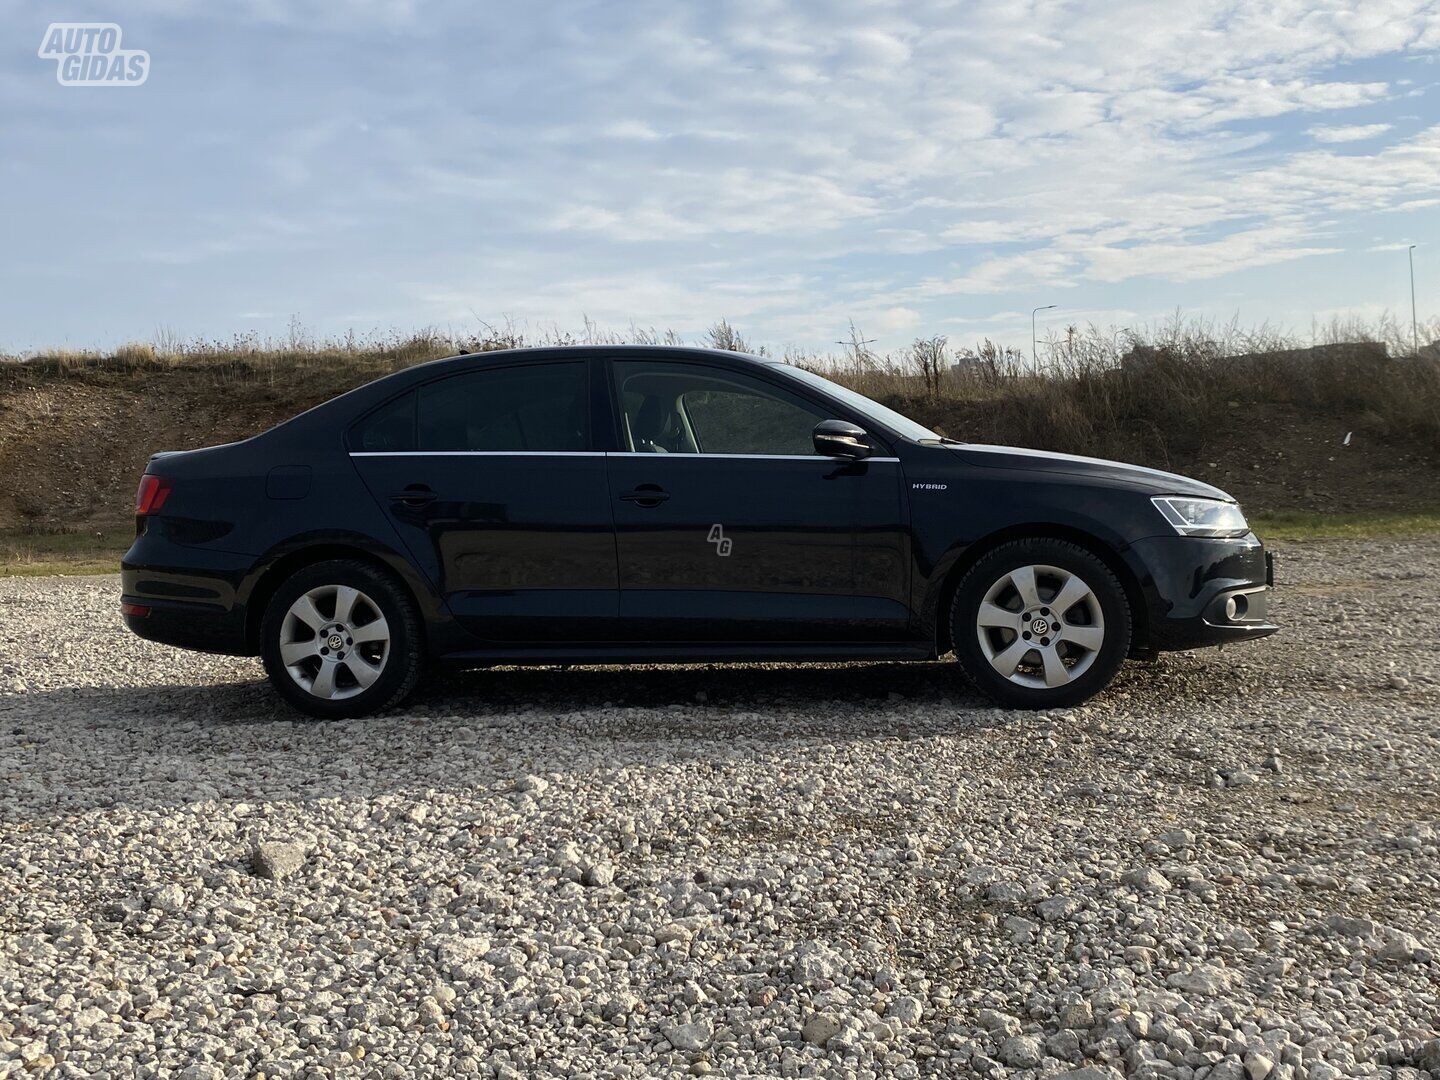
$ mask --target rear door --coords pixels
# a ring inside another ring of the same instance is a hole
[[[622,451],[608,456],[619,565],[621,635],[649,642],[870,641],[904,638],[908,625],[901,466],[885,449],[862,461],[818,456],[811,435],[818,421],[835,417],[832,409],[770,381],[724,367],[691,362],[616,359],[609,363]]]
[[[351,432],[351,457],[369,489],[389,515],[415,559],[437,584],[456,619],[487,642],[511,643],[595,640],[610,635],[618,607],[616,556],[603,453],[592,449],[588,362],[577,360],[482,366],[421,385],[368,415]]]

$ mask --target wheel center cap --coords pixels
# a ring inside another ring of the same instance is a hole
[[[1047,619],[1043,617],[1037,617],[1032,620],[1030,626],[1031,632],[1036,635],[1045,635],[1049,633],[1050,629],[1050,625]]]
[[[336,633],[329,636],[327,644],[333,650],[337,650],[343,647],[345,642],[342,635]]]

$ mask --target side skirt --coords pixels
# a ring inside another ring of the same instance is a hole
[[[876,660],[926,661],[936,658],[934,646],[927,643],[886,642],[871,644],[837,643],[716,643],[670,644],[630,643],[610,645],[590,644],[567,646],[515,646],[506,648],[467,650],[445,654],[440,660],[462,664],[600,664],[775,662],[813,663]]]

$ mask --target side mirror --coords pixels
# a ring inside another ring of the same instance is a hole
[[[817,424],[813,431],[813,441],[816,452],[821,455],[854,459],[862,459],[871,455],[871,448],[865,441],[868,435],[863,428],[848,422],[836,419],[827,419]]]

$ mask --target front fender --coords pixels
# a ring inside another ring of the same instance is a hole
[[[1117,573],[1135,605],[1143,606],[1130,538],[1144,533],[1150,526],[1144,514],[1154,508],[1140,505],[1134,492],[1023,473],[999,483],[990,469],[985,474],[957,476],[951,484],[954,498],[930,499],[922,492],[911,491],[915,539],[912,610],[918,613],[920,632],[943,644],[949,633],[943,625],[944,611],[958,579],[981,555],[1002,543],[1034,536],[1069,540],[1091,550]]]

